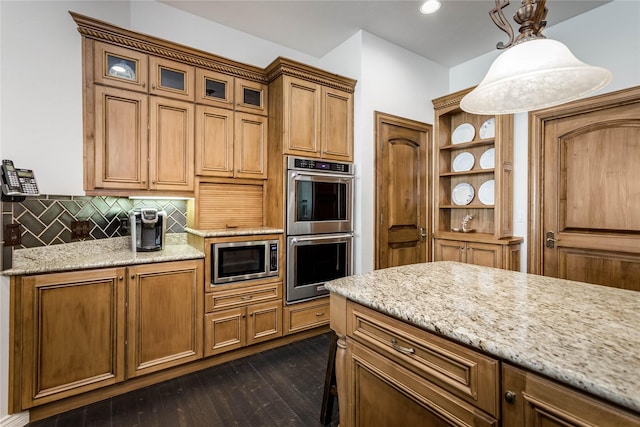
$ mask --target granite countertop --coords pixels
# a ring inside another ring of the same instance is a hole
[[[111,267],[160,262],[205,258],[204,253],[187,244],[186,233],[167,233],[165,247],[162,251],[144,252],[132,252],[130,237],[121,237],[78,242],[26,249],[15,250],[13,256],[13,268],[2,271],[2,275],[22,275],[55,272],[94,268]]]
[[[478,349],[512,363],[583,390],[636,411],[640,410],[640,292],[453,262],[436,262],[391,268],[335,280],[325,284],[330,291],[394,317]]]
[[[267,227],[247,228],[230,228],[220,229],[202,230],[186,227],[185,231],[200,237],[225,237],[249,235],[283,234],[285,230],[281,229]]]

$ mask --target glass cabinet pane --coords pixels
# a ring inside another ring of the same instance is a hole
[[[261,91],[253,89],[247,88],[243,88],[243,103],[249,105],[262,106],[262,100]]]
[[[210,97],[222,99],[228,98],[226,92],[227,88],[226,82],[218,81],[209,79],[205,79],[205,96]]]
[[[173,89],[181,91],[185,91],[186,86],[185,77],[185,72],[177,71],[165,68],[160,68],[160,83],[161,87]]]
[[[137,61],[109,54],[107,54],[107,73],[108,75],[133,81],[137,81]]]

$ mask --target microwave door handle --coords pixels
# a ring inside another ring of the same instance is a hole
[[[294,171],[290,173],[292,178],[307,176],[312,177],[317,177],[328,178],[334,181],[341,182],[348,182],[354,180],[354,175],[349,174],[349,175],[345,174],[345,175],[340,174],[326,173],[318,172],[298,171]]]

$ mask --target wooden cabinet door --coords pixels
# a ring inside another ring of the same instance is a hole
[[[347,161],[353,161],[353,94],[330,88],[322,87],[322,104],[321,121],[322,127],[321,138],[321,149],[323,158]]]
[[[94,45],[94,81],[99,84],[111,86],[147,93],[148,89],[148,58],[146,54],[106,43],[96,41]]]
[[[345,407],[351,412],[341,417],[341,421],[350,420],[347,425],[362,427],[427,426],[434,427],[465,426],[498,426],[497,420],[483,413],[472,406],[394,362],[367,348],[352,341],[351,358],[348,362],[352,370],[351,377],[352,384],[348,392],[351,405]]]
[[[284,127],[283,134],[284,141],[283,148],[284,154],[289,154],[310,157],[319,157],[321,148],[320,135],[321,111],[321,86],[312,82],[284,75],[283,80],[284,113],[283,122]]]
[[[234,175],[237,178],[250,178],[267,179],[267,118],[262,116],[236,112],[235,117],[234,163],[235,172]]]
[[[201,259],[175,262],[139,265],[128,268],[129,279],[128,292],[128,322],[127,371],[128,377],[135,377],[202,358],[202,334],[203,300],[202,286],[203,280],[203,269]]]
[[[237,308],[205,314],[205,357],[240,348],[246,345],[246,307]]]
[[[449,261],[466,262],[465,242],[453,240],[434,239],[434,261]]]
[[[474,242],[466,242],[466,262],[472,264],[490,267],[502,268],[502,248],[500,245],[496,245]]]
[[[197,175],[207,176],[232,177],[234,172],[234,115],[233,111],[220,108],[196,105],[196,123],[195,130],[196,134],[195,167]]]
[[[149,56],[149,83],[150,81],[149,93],[153,95],[158,95],[193,102],[195,98],[194,81],[195,83],[195,68],[185,64],[158,57]]]
[[[234,103],[234,77],[226,74],[198,68],[196,71],[196,87],[195,98],[197,103],[205,104],[228,109],[233,109]]]
[[[147,124],[148,116],[148,98],[146,94],[119,89],[95,85],[95,143],[93,147],[93,153],[84,153],[94,159],[93,165],[94,171],[88,170],[84,174],[93,174],[94,188],[132,190],[147,189],[148,163],[148,128]]]
[[[532,427],[536,426],[555,427],[581,427],[585,426],[602,427],[614,426],[619,427],[640,427],[640,417],[609,405],[596,399],[530,373],[503,363],[503,385],[502,422],[503,426]]]
[[[257,82],[236,78],[235,81],[235,111],[250,113],[267,116],[268,112],[267,108],[268,104],[268,86]]]
[[[150,96],[149,167],[150,190],[194,191],[194,104],[160,97]]]
[[[251,305],[247,307],[247,345],[279,337],[283,335],[282,322],[282,301],[278,300],[264,303]]]
[[[125,305],[125,269],[113,269],[37,275],[24,277],[21,288],[22,298],[22,393],[21,397],[23,409],[50,402],[116,383],[124,379]]]

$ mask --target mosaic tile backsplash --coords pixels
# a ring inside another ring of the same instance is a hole
[[[19,223],[21,227],[21,245],[14,246],[15,249],[30,248],[74,242],[81,240],[92,240],[129,235],[128,228],[121,226],[121,220],[128,219],[128,212],[132,209],[142,207],[151,207],[165,210],[167,214],[167,233],[182,233],[186,224],[186,200],[174,199],[135,199],[100,196],[91,197],[85,196],[64,196],[42,195],[37,197],[27,197],[23,202],[2,202],[2,226],[4,231],[5,225]],[[72,221],[90,221],[90,237],[85,239],[72,239],[70,226]],[[12,248],[3,246],[3,270],[10,267]]]

